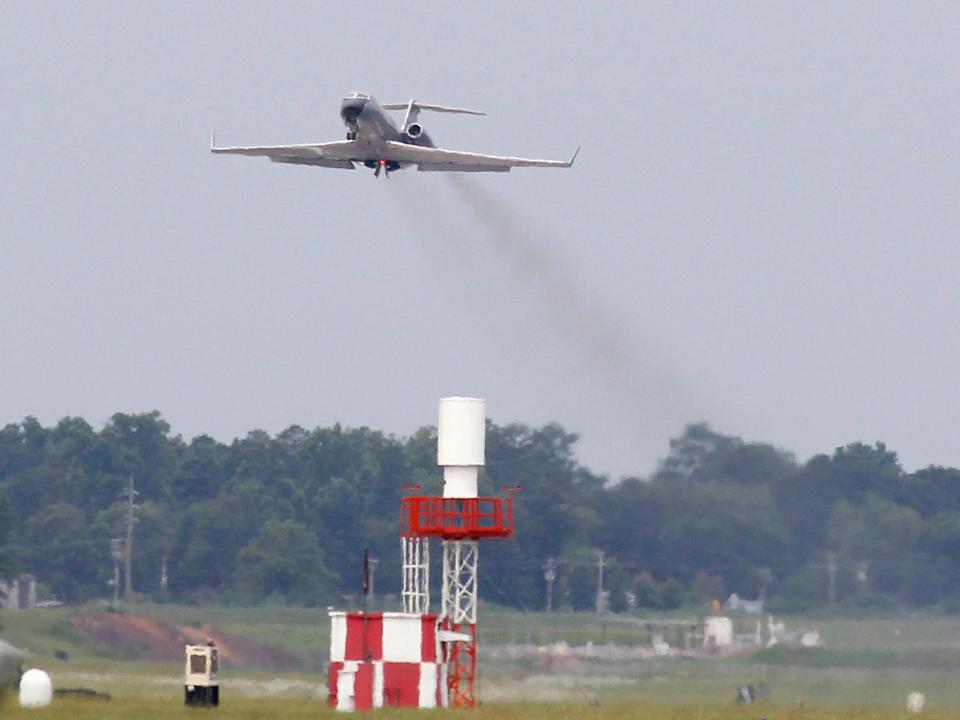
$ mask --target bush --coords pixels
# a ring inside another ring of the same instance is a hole
[[[684,588],[682,584],[673,578],[669,578],[659,585],[657,595],[657,607],[662,610],[672,610],[678,608],[683,604],[684,594]]]

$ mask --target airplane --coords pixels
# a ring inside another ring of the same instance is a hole
[[[547,160],[491,155],[437,148],[418,121],[420,111],[477,115],[486,115],[478,111],[411,101],[380,104],[370,95],[354,91],[342,100],[340,114],[347,129],[346,140],[311,144],[237,147],[217,147],[212,133],[210,150],[214,153],[269,157],[272,162],[354,170],[354,164],[359,163],[373,170],[375,177],[414,165],[421,171],[474,172],[507,172],[514,167],[572,167],[579,147],[569,161]],[[387,111],[406,110],[402,125],[398,128]]]

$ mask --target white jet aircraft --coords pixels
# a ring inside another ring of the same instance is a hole
[[[514,167],[571,167],[579,150],[575,152],[569,161],[532,159],[449,150],[436,147],[417,120],[421,110],[482,116],[486,113],[465,109],[420,103],[414,100],[403,103],[389,103],[381,105],[370,95],[355,92],[343,99],[340,114],[348,130],[346,140],[312,144],[238,147],[217,147],[211,136],[211,153],[269,157],[274,162],[354,170],[354,162],[375,170],[374,176],[415,165],[419,171],[485,172],[507,172]],[[386,110],[406,110],[402,126],[398,129]]]

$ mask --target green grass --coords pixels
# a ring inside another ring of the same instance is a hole
[[[589,642],[601,644],[610,642],[626,646],[633,646],[649,643],[651,637],[646,627],[635,618],[628,616],[615,616],[603,617],[590,613],[577,613],[566,611],[547,613],[527,613],[485,605],[481,610],[483,621],[481,627],[482,641],[489,644],[529,644],[540,645],[563,641],[570,645],[583,645]]]
[[[834,668],[898,669],[941,672],[953,672],[960,671],[960,652],[955,648],[916,648],[900,650],[809,648],[794,648],[782,646],[776,646],[758,651],[750,656],[750,661],[757,664],[807,667],[823,669]]]
[[[0,637],[16,646],[30,651],[31,655],[42,657],[52,657],[57,650],[67,651],[71,656],[84,657],[104,657],[110,654],[106,649],[100,648],[88,637],[79,631],[70,623],[69,618],[76,611],[64,608],[52,608],[27,611],[6,611],[0,614],[0,622],[3,626]]]
[[[512,703],[508,704],[488,704],[469,712],[450,710],[423,711],[386,709],[378,712],[375,716],[395,720],[421,720],[425,717],[441,720],[469,717],[473,720],[756,720],[760,715],[781,720],[835,720],[839,716],[847,720],[897,720],[909,718],[904,712],[850,708],[839,714],[835,708],[775,705],[740,707],[731,704],[727,706],[672,705],[666,704],[639,706],[628,704],[592,706],[581,703],[548,704],[536,703]],[[281,700],[225,700],[216,711],[186,708],[178,702],[157,700],[96,701],[71,699],[56,702],[51,707],[37,710],[24,710],[9,702],[2,717],[12,720],[128,720],[147,717],[151,720],[193,720],[210,712],[221,720],[321,720],[334,717],[335,713],[320,702]],[[958,714],[933,711],[922,716],[929,720],[953,720]]]
[[[607,706],[659,707],[664,713],[656,717],[697,718],[682,713],[680,707],[694,707],[709,720],[727,709],[739,684],[768,685],[778,713],[769,720],[783,720],[784,712],[801,704],[845,712],[849,707],[872,707],[899,712],[911,690],[927,693],[928,707],[937,712],[960,707],[960,618],[925,617],[848,620],[786,617],[789,628],[819,628],[825,647],[796,650],[780,647],[726,659],[639,658],[624,661],[584,660],[582,669],[566,677],[541,673],[537,658],[493,659],[480,655],[480,696],[501,709],[518,700],[555,702],[558,708],[579,708],[577,717],[593,717],[585,708],[598,701],[604,709],[602,720],[617,720],[621,715],[606,715]],[[129,612],[156,617],[180,626],[208,622],[227,631],[282,648],[303,661],[300,673],[269,673],[240,670],[225,663],[221,673],[225,707],[236,707],[240,718],[249,710],[273,718],[257,698],[271,697],[290,710],[284,717],[296,718],[300,712],[325,713],[317,698],[325,695],[324,662],[329,640],[329,623],[325,609],[271,607],[249,608],[144,604],[131,607]],[[69,617],[79,610],[59,608],[0,614],[1,637],[31,652],[30,664],[50,671],[57,687],[85,687],[114,695],[113,708],[143,701],[162,714],[142,717],[167,717],[166,712],[176,712],[182,688],[181,664],[120,661],[73,628]],[[544,645],[561,640],[571,645],[611,642],[628,647],[649,642],[648,629],[634,617],[599,618],[588,613],[523,613],[485,605],[481,610],[481,646],[509,643]],[[70,662],[57,661],[52,655],[59,649],[70,653]],[[63,706],[87,707],[82,700],[63,700]],[[536,720],[537,710],[523,720]],[[762,713],[743,716],[756,720]],[[643,720],[642,714],[628,720]]]
[[[926,648],[960,647],[960,617],[950,617],[900,616],[881,619],[824,619],[786,618],[787,623],[794,627],[815,627],[819,629],[826,647],[849,649],[878,649],[899,651]]]
[[[321,608],[198,606],[144,603],[131,606],[129,612],[158,618],[177,625],[213,624],[227,631],[279,647],[298,657],[311,658],[325,654],[329,641],[329,624],[326,610]],[[591,613],[525,613],[484,603],[481,609],[481,641],[486,644],[515,643],[541,645],[563,640],[571,645],[612,643],[629,646],[649,643],[649,633],[642,620],[672,617],[696,618],[697,610],[663,615],[648,613],[642,617],[622,616],[599,617]],[[819,628],[826,649],[900,652],[921,649],[960,649],[960,617],[897,617],[854,620],[783,616],[790,628]],[[56,608],[22,612],[0,612],[1,637],[41,655],[51,655],[56,649],[64,649],[79,657],[110,655],[104,648],[98,648],[70,625],[69,618],[77,609]],[[738,620],[741,631],[751,630],[756,618]],[[102,605],[79,610],[102,609]]]

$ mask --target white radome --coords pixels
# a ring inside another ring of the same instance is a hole
[[[483,399],[467,397],[445,397],[440,400],[438,415],[438,437],[437,446],[438,465],[442,466],[444,479],[443,496],[449,498],[474,498],[478,496],[479,469],[485,463],[485,403]]]
[[[45,707],[51,704],[53,693],[52,681],[50,675],[44,671],[37,669],[30,669],[24,673],[20,681],[20,688],[19,701],[21,706],[27,708],[36,708]]]
[[[922,693],[914,691],[909,694],[907,698],[907,708],[909,712],[918,713],[922,711],[925,705],[926,696]]]

